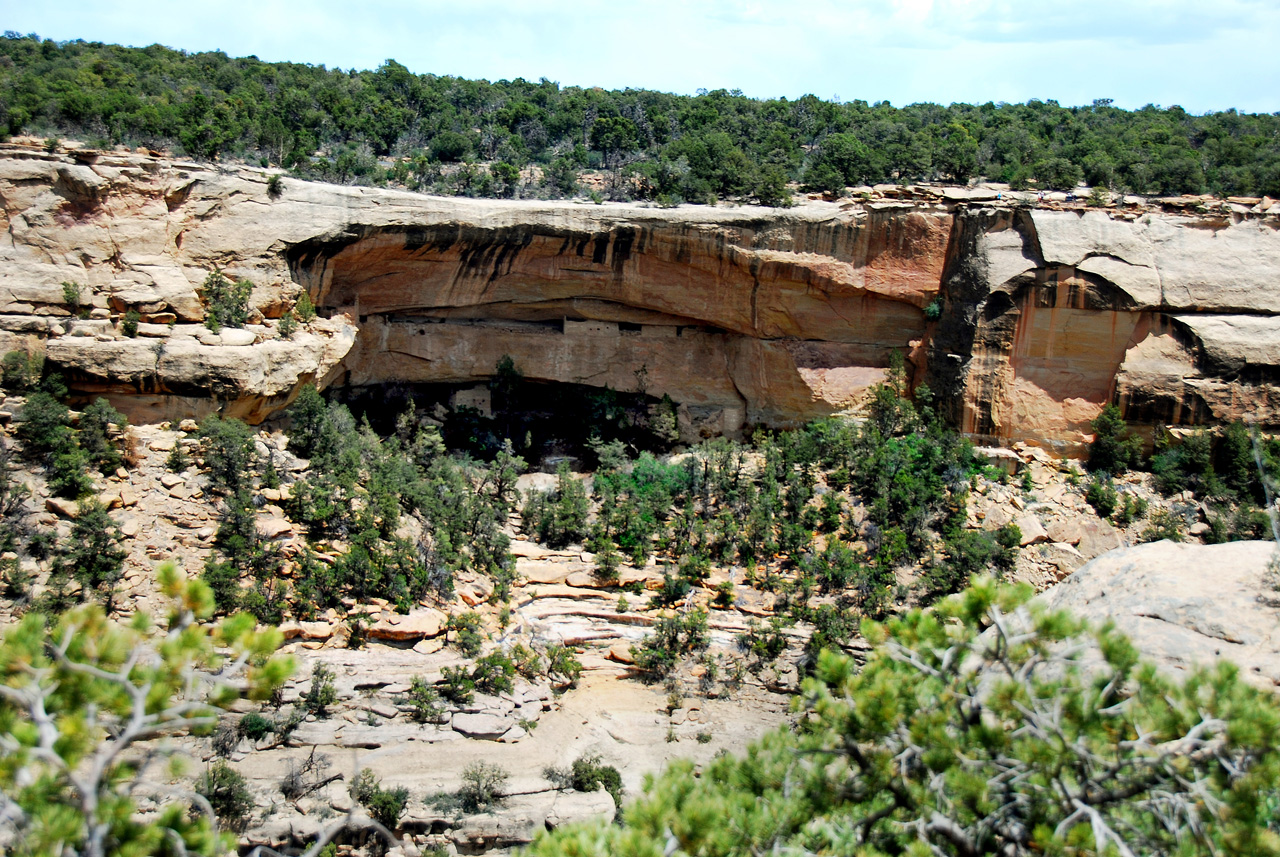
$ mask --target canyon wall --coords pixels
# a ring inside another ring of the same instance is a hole
[[[197,416],[214,408],[258,422],[279,411],[303,385],[479,384],[507,354],[530,381],[584,384],[669,396],[678,403],[683,434],[737,433],[750,424],[787,425],[856,407],[899,350],[915,383],[929,383],[960,428],[986,441],[1028,440],[1072,454],[1087,437],[1089,421],[1107,401],[1118,401],[1135,424],[1198,424],[1239,417],[1280,424],[1275,378],[1280,361],[1280,214],[1233,207],[1214,214],[1027,208],[965,192],[923,193],[913,200],[805,201],[791,209],[683,206],[679,208],[434,198],[406,192],[280,180],[273,194],[266,171],[185,163],[145,154],[46,151],[12,144],[0,148],[0,198],[5,236],[0,245],[0,350],[41,350],[80,396],[103,394],[137,421]],[[252,322],[242,330],[207,331],[199,286],[214,268],[254,283]],[[305,289],[322,316],[288,339],[280,338],[277,320]],[[124,336],[121,320],[129,309],[141,315],[137,337]],[[81,307],[68,306],[63,282],[81,284]]]

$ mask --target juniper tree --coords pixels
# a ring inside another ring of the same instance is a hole
[[[270,657],[281,641],[278,631],[257,632],[249,617],[236,617],[214,628],[202,624],[212,607],[208,591],[198,582],[184,581],[170,563],[159,569],[160,589],[173,606],[158,628],[139,612],[127,628],[109,621],[99,605],[87,605],[55,618],[32,611],[6,630],[0,644],[0,744],[5,750],[0,770],[0,846],[13,855],[83,855],[184,853],[190,855],[223,855],[235,842],[220,832],[209,802],[197,794],[148,783],[148,773],[175,749],[162,739],[184,732],[212,730],[219,711],[240,696],[232,684],[243,678],[252,698],[266,698],[292,670],[289,660]],[[146,818],[136,814],[136,793],[151,794],[160,810]],[[229,655],[215,655],[215,646]]]

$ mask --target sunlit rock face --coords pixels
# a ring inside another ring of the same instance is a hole
[[[1154,212],[1033,211],[972,211],[957,219],[956,239],[943,290],[949,301],[938,331],[929,344],[930,381],[948,393],[943,397],[960,428],[988,442],[1028,440],[1077,455],[1091,436],[1089,424],[1106,402],[1118,402],[1135,427],[1206,424],[1242,418],[1273,426],[1280,422],[1276,384],[1280,357],[1280,218],[1272,216],[1192,217]]]
[[[272,196],[264,170],[226,169],[128,153],[48,154],[36,147],[0,146],[0,190],[6,239],[0,246],[0,349],[42,350],[79,395],[105,395],[134,419],[173,419],[218,409],[257,422],[279,412],[303,385],[473,384],[487,380],[505,355],[531,380],[592,385],[673,398],[686,436],[739,433],[751,425],[785,426],[857,407],[899,351],[915,384],[928,383],[958,427],[985,441],[1029,440],[1068,453],[1078,453],[1102,404],[1116,400],[1135,424],[1200,424],[1246,416],[1271,426],[1280,421],[1275,379],[1280,360],[1280,213],[1215,215],[1027,209],[921,193],[913,201],[805,202],[791,209],[680,207],[444,199],[403,192],[283,180]],[[212,268],[254,283],[250,325],[214,336],[199,325],[207,309],[198,287]],[[276,322],[305,289],[322,317],[286,341]],[[77,313],[65,304],[63,282],[80,283],[84,297]],[[141,316],[137,338],[124,337],[121,322],[129,309]]]
[[[794,211],[653,210],[640,208],[491,204],[430,200],[437,208],[413,228],[357,230],[340,238],[307,242],[289,250],[295,276],[327,306],[360,319],[361,337],[346,363],[345,384],[366,385],[391,381],[452,382],[485,379],[505,354],[532,380],[593,384],[666,395],[732,434],[746,424],[788,425],[849,407],[882,376],[893,350],[907,351],[925,332],[923,309],[937,294],[953,217],[945,212],[839,210],[829,205]]]

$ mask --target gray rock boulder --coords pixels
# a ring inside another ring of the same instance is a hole
[[[1177,673],[1224,658],[1238,664],[1251,682],[1271,688],[1280,683],[1280,599],[1280,593],[1274,589],[1268,569],[1277,548],[1273,542],[1238,542],[1211,546],[1164,541],[1111,551],[1089,562],[1042,596],[1046,603],[1097,623],[1111,619],[1148,658]]]

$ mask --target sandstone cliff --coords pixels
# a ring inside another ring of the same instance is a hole
[[[1280,359],[1280,214],[1224,205],[1216,212],[1037,208],[960,192],[919,193],[912,200],[808,201],[792,209],[682,207],[670,210],[638,206],[441,199],[404,192],[283,180],[280,194],[269,194],[266,170],[221,168],[123,152],[50,155],[35,147],[0,146],[0,192],[6,236],[0,246],[0,349],[42,349],[81,394],[105,394],[136,419],[186,417],[220,406],[255,422],[276,412],[303,384],[476,383],[508,354],[531,380],[637,389],[639,369],[647,392],[679,402],[684,433],[736,432],[749,423],[784,425],[855,406],[897,349],[907,354],[915,382],[929,382],[963,429],[985,440],[1028,440],[1071,453],[1087,438],[1088,422],[1106,401],[1118,400],[1136,423],[1200,423],[1245,416],[1272,426],[1280,421],[1275,379]],[[254,282],[255,324],[215,336],[197,326],[205,314],[198,287],[214,267]],[[289,340],[279,339],[274,322],[305,288],[323,316]],[[74,318],[62,299],[64,280],[83,284],[87,318]],[[144,317],[137,339],[122,336],[119,320],[131,308]],[[937,322],[925,320],[931,304],[942,309]]]

